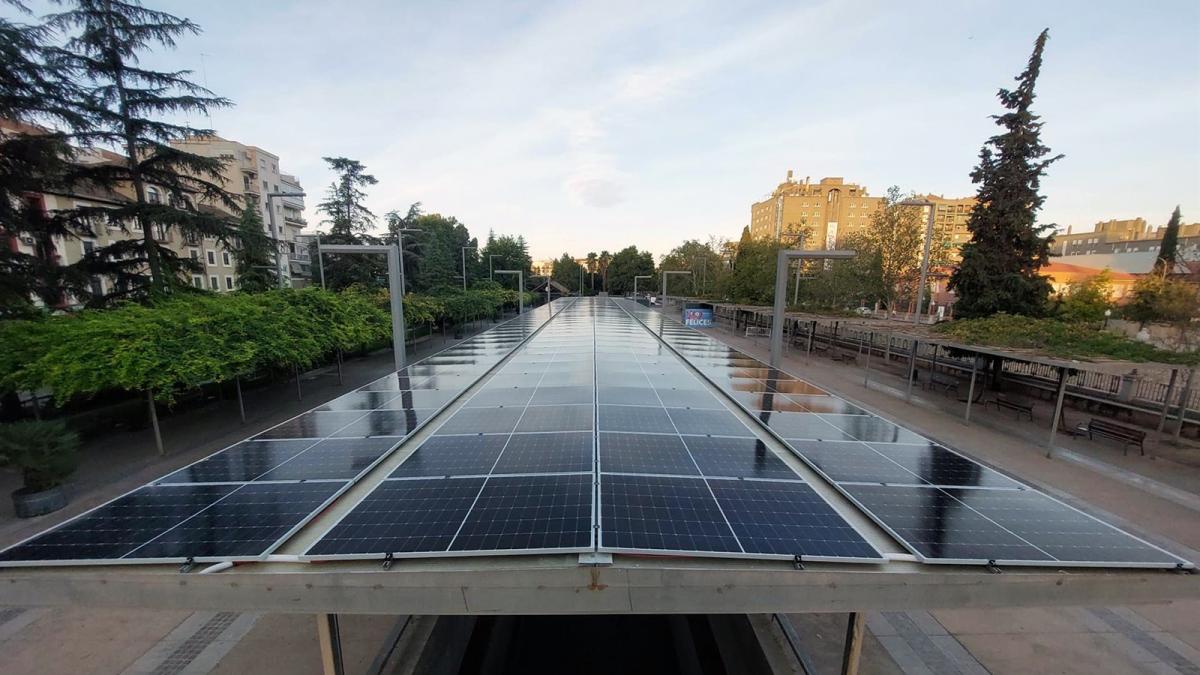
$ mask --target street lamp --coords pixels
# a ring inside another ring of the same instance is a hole
[[[902,206],[916,206],[927,207],[929,211],[925,235],[916,305],[914,313],[914,324],[920,324],[921,308],[924,299],[925,286],[927,282],[930,253],[935,215],[935,207],[933,202],[927,199],[909,199],[898,203]]]
[[[422,232],[423,230],[416,228],[400,228],[395,231],[397,235],[397,246],[399,249],[399,265],[401,281],[400,286],[402,296],[406,291],[406,283],[404,263],[403,233],[408,232],[414,232],[412,233]]]
[[[637,283],[639,279],[651,279],[653,275],[638,275],[634,277],[634,285],[633,296],[636,303],[637,297]]]
[[[462,268],[463,290],[467,291],[467,277],[465,263],[465,251],[469,249],[479,250],[477,246],[465,246],[461,248]]]
[[[404,369],[406,364],[405,341],[405,327],[403,309],[403,299],[399,249],[395,244],[375,245],[327,245],[322,247],[318,242],[318,257],[325,252],[349,254],[362,253],[387,254],[390,303],[393,335],[394,365],[398,373]]]
[[[666,270],[660,272],[662,279],[662,306],[664,310],[666,309],[667,299],[667,278],[669,274],[692,275],[692,271],[664,271]]]
[[[266,197],[269,220],[270,234],[274,242],[276,253],[276,265],[277,282],[280,288],[285,287],[284,279],[283,256],[279,249],[280,241],[281,241],[272,204],[272,199],[283,197],[305,197],[306,193],[301,192],[297,193],[271,192],[267,192]]]
[[[518,302],[519,304],[518,315],[523,314],[523,296],[524,290],[523,275],[523,271],[517,270],[494,270],[493,275],[496,273],[505,274],[514,274],[518,276]]]
[[[855,257],[857,253],[851,250],[778,250],[777,257],[775,290],[771,329],[769,366],[776,369],[780,367],[787,282],[787,274],[789,261],[793,259],[849,259]]]

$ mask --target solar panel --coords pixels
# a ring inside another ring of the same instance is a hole
[[[677,433],[665,408],[660,407],[645,407],[609,405],[599,405],[599,431],[616,431],[654,433]]]
[[[261,433],[253,438],[257,439],[288,438],[323,438],[331,436],[364,415],[361,411],[333,411],[329,412],[307,412]]]
[[[347,437],[404,436],[414,431],[427,420],[436,414],[437,410],[381,410],[371,411],[332,434],[335,437]]]
[[[484,433],[507,433],[513,430],[524,411],[524,407],[497,407],[493,408],[463,408],[457,412],[438,429],[437,433],[442,435],[449,434]]]
[[[1169,567],[1192,564],[955,452],[931,442],[916,432],[882,419],[814,385],[772,369],[754,359],[636,305],[622,302],[621,307],[641,319],[645,325],[685,356],[741,407],[786,441],[799,457],[828,477],[870,517],[894,535],[904,546],[927,562],[984,563],[991,561],[1031,565]],[[771,392],[816,414],[790,412]],[[700,463],[704,452],[693,449],[693,457]],[[728,354],[719,360],[711,354]]]
[[[598,437],[600,465],[604,472],[679,475],[699,475],[698,470],[682,440],[676,435],[640,434],[608,432],[601,432]]]
[[[704,480],[699,479],[653,476],[638,476],[603,474],[601,482],[601,548],[652,551],[732,553],[742,552],[733,533]]]
[[[257,480],[269,481],[292,480],[353,479],[371,466],[400,441],[397,438],[379,438],[329,439],[320,442],[289,460],[268,471]]]
[[[243,441],[223,451],[177,471],[156,482],[162,483],[246,482],[251,481],[317,443],[315,439],[288,439],[282,440]]]
[[[510,551],[564,549],[589,549],[592,544],[592,473],[563,475],[490,477],[462,525],[450,548],[456,551]]]
[[[503,474],[550,472],[591,472],[593,465],[593,434],[589,432],[517,433],[510,436],[494,469],[494,473]]]
[[[797,479],[796,473],[759,439],[739,438],[724,438],[697,436],[685,436],[681,438],[703,475],[714,476],[758,478]]]
[[[592,405],[531,406],[525,410],[516,428],[516,432],[545,432],[590,431],[594,428],[593,419],[595,412]]]
[[[391,473],[392,477],[486,475],[491,471],[505,446],[508,436],[500,435],[436,435],[427,439]]]
[[[312,556],[432,552],[446,552],[483,485],[485,478],[447,478],[438,479],[385,480],[310,548],[306,554]]]
[[[707,410],[668,408],[667,410],[673,423],[681,434],[690,435],[738,436],[751,437],[755,434],[734,415],[726,410]]]
[[[799,555],[806,559],[878,559],[878,553],[809,486],[799,482],[791,482],[725,479],[710,479],[708,483],[744,551],[754,553],[794,556]]]
[[[282,538],[293,530],[347,484],[341,481],[324,482],[247,484],[158,537],[126,554],[126,558],[151,559],[171,559],[254,558],[269,552]]]

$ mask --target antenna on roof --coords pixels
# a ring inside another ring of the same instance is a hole
[[[207,91],[209,88],[209,84],[207,78],[206,62],[205,59],[206,53],[200,52],[202,77],[204,87]],[[208,130],[214,130],[211,112],[211,108],[206,109],[206,115],[208,122]]]

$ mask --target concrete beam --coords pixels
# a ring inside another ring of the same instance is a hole
[[[135,568],[95,570],[8,570],[0,578],[0,605],[248,611],[291,613],[424,614],[788,613],[986,607],[1118,605],[1200,599],[1200,576],[1157,570],[1045,570],[1010,568],[998,575],[982,569],[907,565],[905,570],[879,571],[861,567],[810,564],[803,572],[783,563],[696,566],[620,560],[611,567],[578,566],[571,555],[569,562],[517,564],[492,559],[397,562],[388,572],[375,563],[265,564],[243,565],[221,574],[196,575]]]

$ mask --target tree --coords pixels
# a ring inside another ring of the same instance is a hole
[[[415,292],[435,292],[441,289],[462,288],[462,264],[464,257],[463,246],[476,247],[477,243],[465,226],[452,216],[448,217],[440,214],[422,214],[413,220],[412,226],[422,231],[412,235],[416,241],[419,255],[409,276],[412,281],[411,290]],[[477,255],[474,249],[466,253],[469,280],[477,281],[487,276],[477,273]]]
[[[375,216],[363,203],[366,197],[363,188],[377,184],[377,179],[372,175],[366,173],[365,166],[359,161],[342,157],[324,157],[323,159],[337,176],[327,190],[325,200],[318,205],[318,210],[330,217],[322,222],[330,225],[330,235],[343,238],[368,232],[374,224]]]
[[[69,295],[85,299],[90,292],[88,279],[79,262],[67,267],[59,264],[55,240],[67,241],[93,233],[87,223],[64,213],[48,213],[37,194],[67,190],[73,154],[66,132],[54,131],[33,125],[52,124],[71,130],[86,130],[91,122],[79,109],[83,93],[71,78],[71,73],[53,59],[54,50],[47,43],[47,28],[17,23],[0,18],[0,117],[11,122],[12,129],[0,130],[0,309],[0,318],[32,312],[31,298],[37,297],[47,307],[64,305]],[[32,251],[26,252],[12,240],[33,240]],[[28,13],[23,6],[9,1],[19,12]]]
[[[653,275],[655,271],[653,256],[649,251],[639,251],[636,246],[630,246],[616,253],[605,266],[606,286],[610,293],[630,293],[634,290],[634,276]],[[640,288],[648,288],[644,285],[639,284]],[[603,251],[601,259],[607,254]]]
[[[595,292],[595,274],[597,270],[598,262],[598,255],[594,252],[589,252],[586,257],[586,270],[589,276],[590,288],[593,293]]]
[[[755,239],[747,226],[742,232],[731,272],[724,280],[724,286],[719,291],[721,296],[738,303],[767,304],[773,303],[777,252],[782,245],[773,237]]]
[[[895,311],[898,297],[910,297],[915,295],[919,279],[924,236],[924,219],[920,210],[903,204],[908,195],[903,194],[898,186],[891,186],[888,191],[881,208],[872,214],[870,224],[856,241],[858,254],[867,258],[874,257],[878,266],[880,298],[890,311]]]
[[[1193,318],[1200,314],[1197,286],[1183,281],[1171,279],[1166,269],[1160,269],[1140,277],[1135,283],[1131,299],[1123,309],[1124,317],[1132,321],[1137,321],[1141,325],[1152,322],[1170,323],[1182,328],[1190,324]]]
[[[390,211],[385,216],[388,232],[385,238],[385,243],[390,244],[401,243],[401,254],[403,258],[403,273],[404,279],[402,285],[406,293],[410,290],[409,278],[413,269],[417,266],[420,256],[420,246],[415,236],[418,232],[401,232],[405,229],[415,229],[416,220],[422,215],[421,202],[415,202],[409,206],[407,212],[403,215],[397,210]]]
[[[573,292],[582,291],[580,287],[581,275],[582,266],[578,263],[569,254],[564,252],[560,258],[553,261],[552,267],[551,278],[568,289]]]
[[[532,259],[528,252],[528,247],[523,237],[515,237],[507,235],[496,236],[492,233],[480,253],[481,265],[491,265],[491,270],[519,270],[523,272],[527,281],[532,275]],[[509,282],[496,278],[505,287],[515,287],[516,280]]]
[[[1071,282],[1058,308],[1060,318],[1067,321],[1086,321],[1095,322],[1102,321],[1105,316],[1104,312],[1112,308],[1112,272],[1106,268],[1097,274],[1080,281]]]
[[[140,241],[122,241],[98,251],[91,262],[92,271],[110,274],[127,286],[116,291],[117,296],[165,292],[187,284],[180,276],[186,271],[199,271],[200,264],[180,257],[162,243],[175,232],[184,237],[212,237],[227,243],[234,229],[224,215],[196,207],[207,204],[238,213],[240,206],[222,186],[223,159],[198,155],[172,146],[171,142],[214,132],[156,118],[206,114],[212,109],[230,106],[231,102],[189,81],[190,71],[156,71],[140,66],[141,53],[155,46],[173,48],[178,37],[201,32],[192,21],[141,6],[136,0],[56,0],[72,8],[48,17],[48,26],[65,33],[77,31],[56,54],[57,61],[87,83],[82,107],[92,126],[84,133],[76,135],[86,143],[117,148],[124,156],[116,160],[88,165],[82,174],[97,185],[133,186],[133,194],[125,205],[109,209],[95,208],[85,215],[106,218],[109,224],[127,231],[130,223],[141,233]]]
[[[261,293],[277,286],[276,259],[272,254],[272,242],[263,229],[263,224],[257,208],[251,205],[243,210],[237,226],[236,241],[233,252],[240,290],[252,293]]]
[[[978,202],[967,224],[973,238],[961,249],[962,261],[951,277],[949,287],[957,293],[955,315],[964,318],[986,316],[997,312],[1036,315],[1043,313],[1051,287],[1048,279],[1038,271],[1049,262],[1049,237],[1043,235],[1049,227],[1036,225],[1035,218],[1045,199],[1039,192],[1040,180],[1048,166],[1063,156],[1046,157],[1051,151],[1040,141],[1041,121],[1030,109],[1035,98],[1034,87],[1041,68],[1043,51],[1048,35],[1048,28],[1039,35],[1026,69],[1016,78],[1018,85],[1015,90],[1001,89],[998,95],[1000,102],[1009,112],[992,117],[1005,131],[989,139],[980,152],[980,162],[971,174],[972,181],[978,185]]]
[[[1178,241],[1182,217],[1180,209],[1177,204],[1166,227],[1154,269],[1158,271],[1165,270],[1167,274],[1172,273],[1178,260]]]
[[[324,157],[324,161],[337,176],[327,189],[325,198],[316,209],[328,217],[321,222],[330,228],[329,234],[323,237],[322,242],[337,245],[357,245],[375,243],[377,239],[366,234],[373,226],[375,216],[363,203],[366,197],[363,188],[376,184],[378,179],[366,172],[365,166],[356,160],[340,157]],[[386,258],[381,255],[350,254],[346,255],[326,254],[324,268],[327,288],[338,290],[354,285],[366,287],[387,287]]]
[[[699,297],[715,298],[723,265],[722,258],[715,248],[713,242],[703,243],[698,240],[687,240],[663,256],[660,262],[660,270],[669,270],[690,271],[692,288]],[[683,283],[684,279],[676,277],[672,283]]]
[[[603,250],[599,255],[597,259],[597,270],[602,279],[602,287],[605,292],[610,291],[608,280],[608,269],[612,259],[612,255],[607,250]]]

